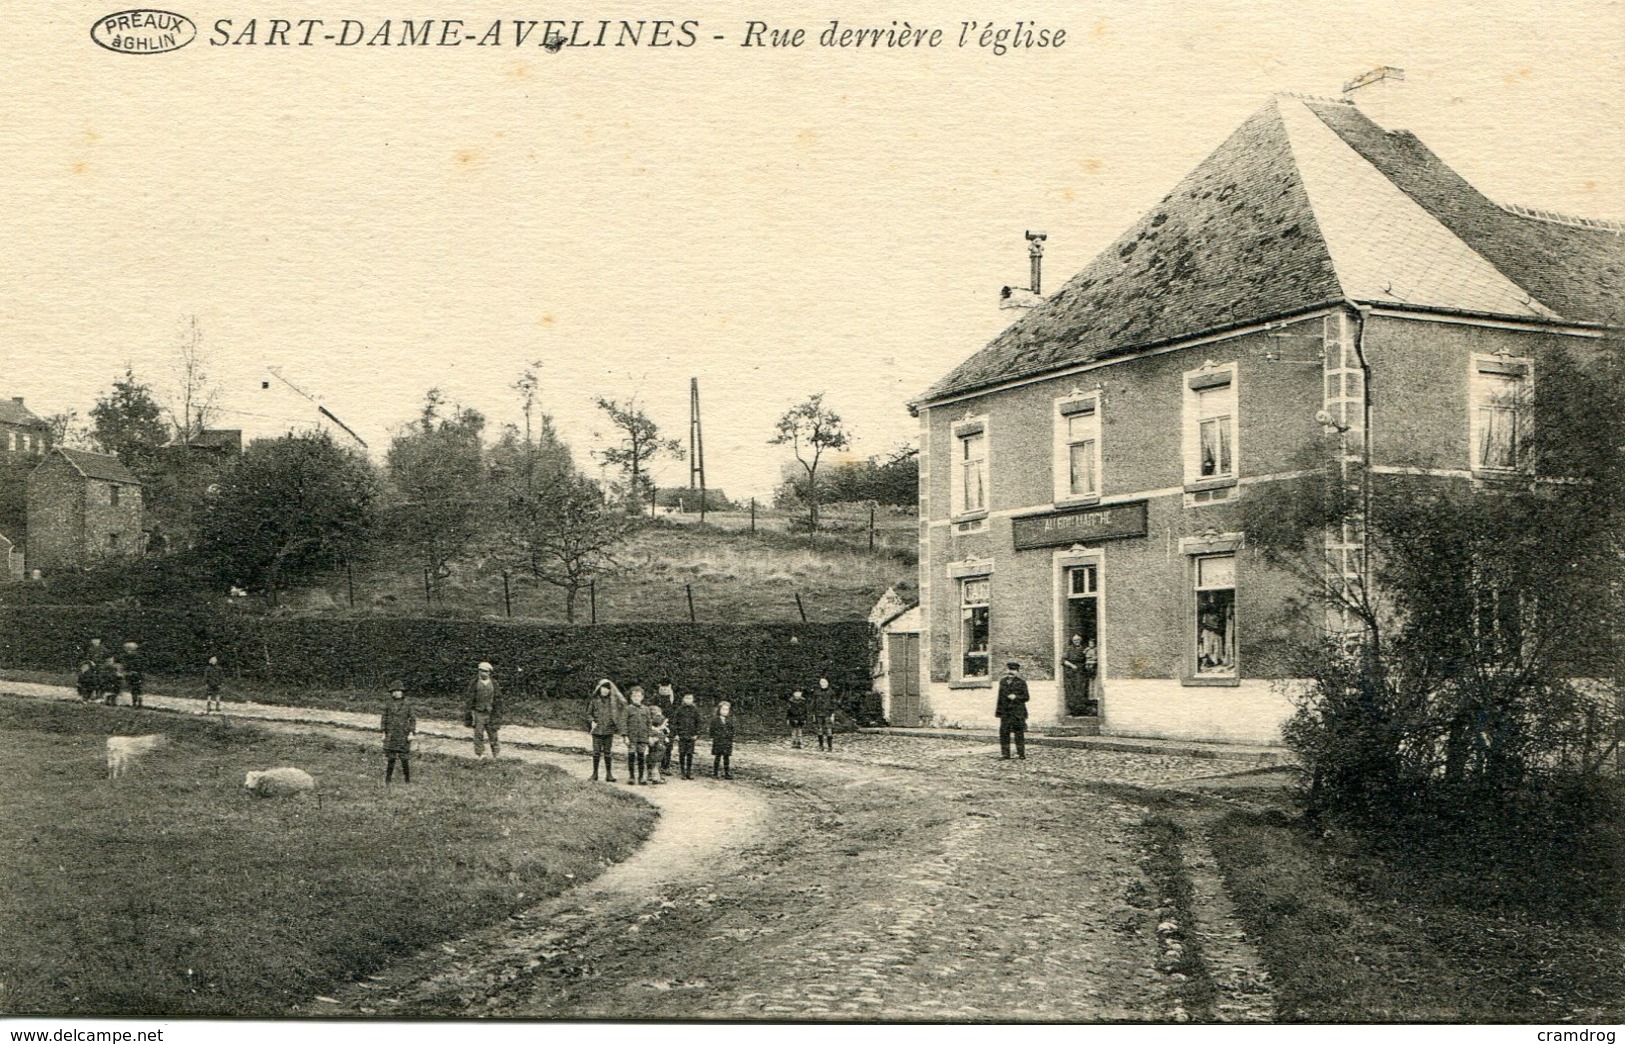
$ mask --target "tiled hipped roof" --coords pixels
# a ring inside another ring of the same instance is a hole
[[[1510,213],[1478,193],[1407,132],[1386,133],[1348,103],[1279,97],[1255,113],[1163,200],[1055,294],[1022,317],[927,392],[926,401],[1184,338],[1281,317],[1346,299],[1530,319],[1625,323],[1625,238],[1616,232],[1563,225]]]

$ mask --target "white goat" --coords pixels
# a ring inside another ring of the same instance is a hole
[[[244,788],[257,797],[290,797],[316,790],[316,781],[307,771],[291,767],[282,767],[269,770],[248,772],[245,777]]]
[[[118,778],[124,775],[133,760],[150,752],[162,745],[166,739],[163,735],[153,734],[138,736],[115,736],[107,738],[106,747],[108,778]]]

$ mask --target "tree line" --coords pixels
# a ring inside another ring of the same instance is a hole
[[[496,428],[477,410],[449,401],[441,388],[428,389],[417,415],[396,430],[380,463],[319,429],[250,441],[239,459],[211,450],[203,436],[218,413],[196,321],[188,324],[164,405],[152,387],[127,367],[89,412],[89,423],[76,428],[77,415],[54,417],[58,440],[116,455],[143,481],[150,550],[174,557],[176,582],[262,594],[274,605],[279,593],[384,553],[406,560],[422,575],[426,600],[437,602],[457,566],[559,588],[568,620],[575,620],[580,594],[617,566],[617,556],[657,492],[650,472],[662,458],[684,459],[682,444],[664,436],[636,398],[594,400],[607,429],[594,456],[614,477],[597,482],[582,471],[539,400],[541,362],[531,363],[509,386],[517,399],[517,421]],[[785,411],[769,443],[790,446],[805,476],[803,504],[816,528],[820,499],[874,499],[897,469],[872,463],[827,468],[825,455],[849,448],[851,435],[819,393]],[[14,491],[22,517],[21,474],[0,499],[2,513]]]

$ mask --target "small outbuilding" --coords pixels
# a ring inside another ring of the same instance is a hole
[[[80,567],[104,559],[136,555],[143,550],[143,510],[141,482],[116,456],[57,447],[29,474],[27,482],[28,537],[26,547],[26,568],[47,574],[56,570]]]

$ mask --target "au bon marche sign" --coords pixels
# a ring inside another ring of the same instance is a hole
[[[1139,501],[1013,518],[1012,522],[1014,548],[1020,550],[1100,540],[1144,536],[1147,532],[1147,501]]]

